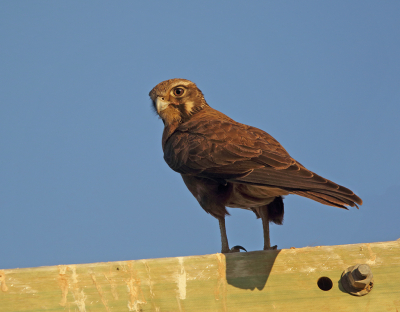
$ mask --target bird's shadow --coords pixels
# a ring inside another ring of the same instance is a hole
[[[255,289],[262,290],[265,286],[276,258],[281,250],[271,250],[269,251],[261,251],[245,252],[226,254],[226,277],[227,283],[237,288],[253,290]]]

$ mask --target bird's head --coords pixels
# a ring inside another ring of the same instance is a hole
[[[190,118],[190,116],[204,108],[207,104],[201,91],[197,88],[196,84],[188,80],[175,78],[161,82],[150,91],[149,96],[151,97],[154,109],[163,121],[166,126],[167,126],[175,122],[184,122]]]

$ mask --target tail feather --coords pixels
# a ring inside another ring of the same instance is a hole
[[[322,191],[323,192],[317,191],[291,191],[292,194],[294,194],[309,198],[323,204],[341,208],[345,209],[349,209],[345,206],[357,207],[358,208],[357,204],[354,201],[344,197],[343,195],[341,196],[338,194],[328,194]]]

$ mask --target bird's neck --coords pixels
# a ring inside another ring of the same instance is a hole
[[[181,123],[178,121],[174,121],[174,122],[167,124],[165,124],[165,125],[162,137],[162,147],[164,151],[165,142],[166,143],[168,139],[171,135],[172,135],[179,125]]]

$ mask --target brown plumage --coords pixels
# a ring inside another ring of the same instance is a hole
[[[350,190],[318,175],[307,169],[289,155],[287,151],[269,134],[257,128],[238,123],[207,104],[202,93],[193,82],[183,79],[171,79],[158,84],[150,93],[154,108],[164,122],[164,130],[162,138],[162,145],[165,161],[175,171],[181,174],[186,185],[204,210],[219,220],[222,245],[222,252],[230,252],[225,227],[225,217],[228,213],[226,207],[239,208],[251,210],[262,220],[264,232],[264,249],[271,249],[269,235],[269,221],[282,225],[284,210],[282,195],[295,194],[315,200],[323,204],[347,209],[346,205],[352,207],[362,204],[362,200]]]

